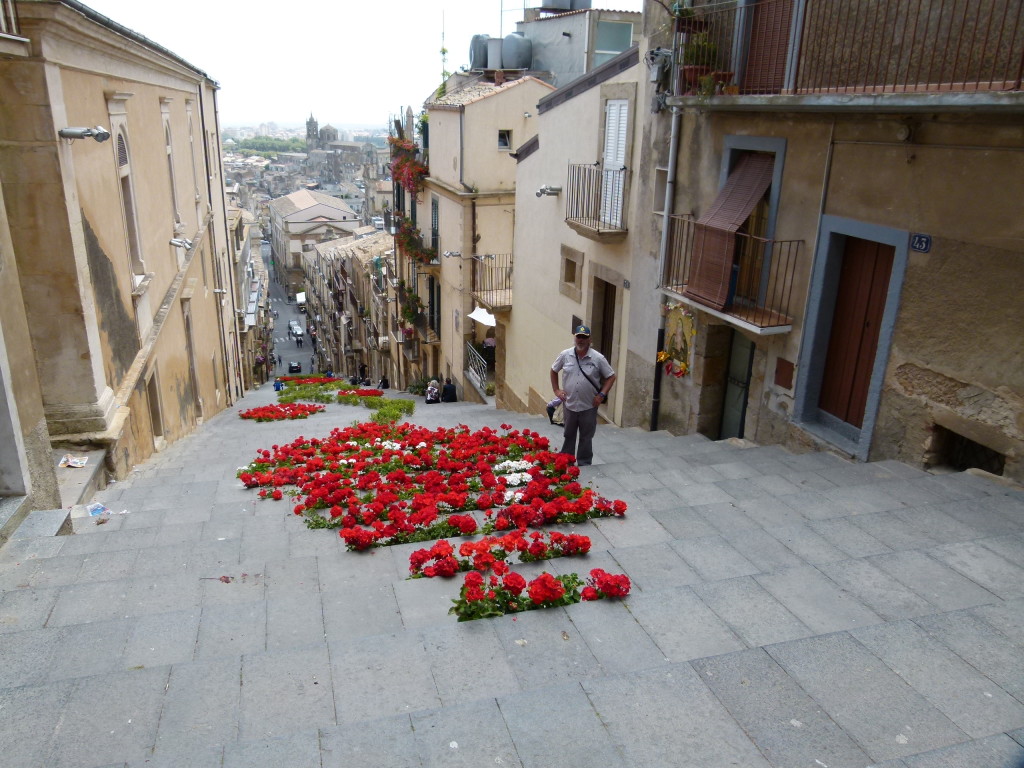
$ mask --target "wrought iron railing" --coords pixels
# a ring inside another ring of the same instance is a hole
[[[495,254],[475,255],[472,260],[473,280],[472,296],[493,309],[509,309],[512,305],[512,293],[513,261],[512,254]]]
[[[1024,63],[1024,7],[1019,0],[906,0],[868,3],[863,0],[811,0],[803,4],[790,0],[762,0],[742,5],[707,2],[696,8],[693,18],[680,21],[683,39],[680,75],[683,93],[713,93],[732,88],[739,94],[779,94],[962,92],[1020,90]]]
[[[727,262],[724,273],[714,277],[728,282],[722,285],[726,298],[721,313],[762,329],[790,325],[794,278],[802,240],[771,240],[735,232],[730,270]],[[701,227],[689,216],[670,216],[669,246],[662,285],[666,290],[701,303],[708,303],[694,293],[692,286],[699,281],[706,281],[709,276],[699,274],[699,270],[705,268],[706,261],[701,258],[703,243],[711,239],[699,236]]]
[[[488,379],[488,365],[486,361],[469,341],[465,343],[465,353],[466,371],[470,378],[472,378],[481,391],[485,391]]]
[[[624,232],[626,228],[624,214],[624,196],[626,176],[626,168],[604,168],[599,165],[570,164],[568,170],[567,188],[566,221],[584,226],[596,232]]]

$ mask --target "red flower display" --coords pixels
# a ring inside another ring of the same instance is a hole
[[[301,403],[286,403],[284,404],[275,404],[257,407],[239,412],[240,418],[253,420],[261,422],[300,419],[305,419],[311,414],[325,411],[324,405]]]

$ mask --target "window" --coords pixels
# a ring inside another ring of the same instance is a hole
[[[126,231],[127,247],[133,280],[133,288],[137,288],[144,278],[146,271],[142,257],[131,170],[129,150],[127,138],[123,132],[119,132],[117,138],[117,151],[118,173],[120,185],[122,210]]]
[[[716,309],[722,310],[731,303],[738,282],[733,268],[751,260],[744,260],[735,234],[742,229],[748,230],[753,226],[757,231],[748,234],[761,235],[764,231],[763,223],[767,206],[766,196],[771,185],[774,169],[774,155],[756,152],[741,153],[737,163],[720,192],[706,213],[697,221],[694,233],[689,280],[684,293]],[[761,210],[760,217],[752,216],[757,208]]]
[[[510,150],[512,147],[512,130],[499,129],[498,134],[498,148],[502,150]]]
[[[596,41],[593,59],[593,67],[596,67],[608,61],[629,48],[632,43],[633,26],[631,22],[599,21],[597,25]]]
[[[560,293],[578,302],[582,300],[582,274],[584,253],[562,244],[561,249],[561,265],[559,289]]]
[[[437,196],[432,196],[431,201],[431,238],[430,247],[434,250],[435,255],[439,255],[440,244],[439,243],[439,200]]]
[[[624,177],[628,126],[629,102],[625,99],[610,99],[606,102],[604,140],[600,221],[620,229],[622,224]]]

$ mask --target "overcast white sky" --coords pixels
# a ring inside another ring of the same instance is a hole
[[[386,126],[388,119],[410,105],[416,112],[441,79],[442,29],[449,72],[469,63],[469,45],[473,34],[507,35],[522,17],[523,0],[310,0],[286,2],[265,0],[178,0],[173,3],[154,3],[143,0],[81,0],[96,11],[162,45],[206,73],[222,86],[218,96],[222,127],[274,121],[280,124],[303,124],[312,112],[321,124]],[[592,6],[632,11],[642,11],[643,0],[595,0]],[[541,5],[540,0],[525,0],[529,8]]]

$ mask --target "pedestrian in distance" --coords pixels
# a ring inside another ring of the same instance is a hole
[[[390,385],[389,381],[386,375],[381,377],[378,385],[378,389],[384,390],[389,389]]]
[[[574,455],[579,466],[592,465],[593,454],[592,441],[596,431],[598,407],[605,402],[617,376],[603,354],[591,348],[591,329],[585,325],[579,325],[574,328],[574,346],[559,353],[551,367],[550,380],[554,395],[563,402],[564,423],[562,453]],[[563,383],[559,385],[559,372]]]
[[[435,404],[440,402],[440,386],[436,380],[431,380],[427,386],[425,394],[425,402],[428,404]]]
[[[441,402],[457,402],[457,393],[455,385],[452,382],[450,378],[446,378],[443,386],[441,390]]]

